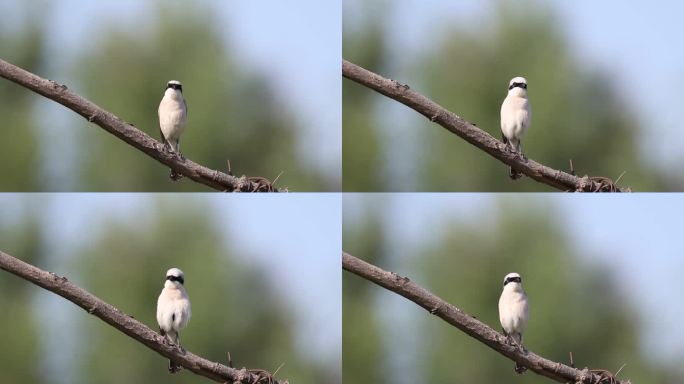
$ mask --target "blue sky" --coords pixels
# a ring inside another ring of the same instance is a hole
[[[629,300],[640,315],[641,345],[645,353],[658,361],[679,362],[684,356],[684,333],[661,332],[665,329],[677,329],[684,314],[684,303],[681,299],[684,285],[681,274],[684,269],[684,245],[681,241],[681,225],[684,214],[684,194],[569,195],[565,194],[403,194],[345,194],[344,199],[344,215],[348,225],[352,225],[367,206],[381,206],[385,213],[383,219],[388,242],[394,246],[387,252],[395,257],[394,266],[400,265],[402,259],[419,257],[412,250],[438,239],[445,234],[440,231],[441,226],[458,219],[474,227],[490,227],[501,214],[499,200],[504,200],[506,205],[522,204],[549,210],[556,216],[569,235],[571,244],[577,244],[577,252],[586,263],[600,265],[611,273],[611,281],[615,282],[620,293]],[[388,315],[398,324],[411,321],[411,315],[390,310]],[[383,300],[382,305],[400,307],[401,301],[394,298]]]

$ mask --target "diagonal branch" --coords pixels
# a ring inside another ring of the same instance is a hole
[[[188,159],[180,159],[174,154],[164,148],[162,144],[137,128],[68,89],[67,86],[40,77],[0,59],[0,76],[17,84],[65,106],[130,145],[172,169],[199,183],[203,184],[220,191],[239,192],[264,192],[277,191],[267,179],[260,177],[237,177],[205,167]]]
[[[528,368],[536,373],[547,377],[561,383],[594,384],[628,384],[630,381],[618,381],[610,372],[603,370],[590,370],[586,368],[581,370],[556,362],[547,359],[508,343],[506,337],[482,322],[464,312],[411,281],[406,277],[387,271],[359,259],[342,251],[342,265],[344,269],[408,299],[477,340],[510,359]]]
[[[594,192],[621,192],[626,190],[617,187],[614,182],[604,177],[579,177],[560,170],[556,170],[530,159],[526,160],[506,147],[503,143],[484,131],[422,95],[410,89],[409,86],[381,76],[343,59],[342,64],[342,75],[347,78],[378,92],[409,107],[488,154],[539,182],[563,191]]]
[[[172,344],[165,342],[163,337],[142,323],[67,280],[67,278],[40,269],[0,251],[0,268],[63,297],[84,309],[89,313],[99,318],[108,324],[163,356],[170,359],[196,374],[200,375],[221,383],[244,384],[287,384],[288,381],[277,381],[273,379],[271,374],[263,370],[236,369],[208,360],[189,352],[184,352]]]

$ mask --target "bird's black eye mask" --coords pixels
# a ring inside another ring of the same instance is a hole
[[[182,85],[176,84],[168,84],[167,87],[167,89],[170,88],[178,90],[182,92]]]
[[[166,277],[166,280],[172,281],[176,281],[182,283],[180,284],[184,284],[184,278],[181,276],[176,276],[170,275]]]
[[[514,83],[509,86],[509,90],[514,89],[512,88],[519,87],[525,89],[527,89],[527,84],[525,83],[515,82],[517,83]]]
[[[509,283],[512,282],[516,282],[521,283],[521,277],[510,277],[506,279],[504,283],[504,286]]]

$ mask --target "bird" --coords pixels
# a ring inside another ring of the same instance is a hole
[[[531,121],[531,108],[527,96],[527,80],[523,77],[515,77],[509,81],[508,93],[501,106],[501,123],[502,141],[508,147],[525,158],[524,154],[522,153],[521,140],[529,128]],[[511,179],[515,180],[521,177],[522,173],[515,171],[511,166],[509,175]]]
[[[189,298],[184,287],[184,274],[179,268],[172,268],[167,271],[165,283],[157,302],[157,312],[156,316],[160,329],[160,334],[167,340],[172,342],[182,350],[179,334],[181,330],[185,328],[191,316],[191,307]],[[168,369],[170,373],[175,373],[181,370],[180,365],[170,360]]]
[[[184,132],[187,121],[187,105],[182,93],[182,85],[180,81],[172,80],[167,83],[165,92],[158,109],[159,123],[162,142],[165,148],[170,150],[182,159],[179,146],[180,135]],[[168,178],[174,181],[180,180],[183,176],[172,169]]]
[[[516,344],[522,348],[522,336],[527,324],[529,316],[528,307],[528,299],[522,287],[522,279],[519,273],[512,272],[506,275],[503,282],[503,290],[498,303],[499,309],[499,319],[505,335]],[[515,367],[515,371],[520,374],[528,369],[516,362]]]

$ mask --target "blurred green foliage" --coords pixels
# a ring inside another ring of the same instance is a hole
[[[675,369],[652,362],[639,347],[637,317],[633,307],[618,291],[610,271],[582,261],[571,238],[554,216],[553,206],[520,204],[518,200],[500,198],[493,209],[495,215],[481,214],[481,220],[455,217],[447,224],[431,231],[434,236],[421,242],[408,241],[387,235],[390,226],[396,226],[385,208],[378,206],[378,198],[358,198],[352,202],[363,214],[352,220],[345,216],[343,247],[346,252],[404,276],[495,329],[500,330],[497,305],[503,278],[508,272],[519,272],[523,277],[523,284],[530,300],[530,319],[523,341],[529,350],[546,358],[568,364],[571,351],[576,366],[605,369],[615,372],[626,363],[619,377],[634,382],[673,383],[682,382]],[[407,383],[416,378],[425,383],[549,383],[549,379],[529,372],[523,375],[514,374],[513,362],[409,301],[346,271],[343,282],[344,331],[343,336],[343,376],[346,383],[372,382],[377,383]]]
[[[29,304],[35,291],[35,287],[29,283],[24,284],[18,277],[11,276],[4,271],[0,271],[0,307],[4,309],[3,324],[7,327],[1,338],[3,348],[0,349],[0,358],[2,369],[0,369],[0,381],[4,383],[40,383],[40,371],[32,368],[34,362],[40,359],[39,340],[39,325],[34,316],[34,310]],[[41,264],[44,260],[43,255],[45,250],[40,241],[41,233],[38,207],[27,207],[29,219],[9,224],[0,219],[0,237],[4,252],[24,255],[23,260],[29,263]]]
[[[43,64],[51,59],[42,48],[48,36],[41,27],[41,22],[29,23],[16,33],[1,35],[0,48],[4,59],[44,77],[74,79],[69,88],[159,140],[157,108],[168,81],[174,79],[183,82],[188,108],[188,126],[181,140],[181,150],[187,158],[213,169],[227,171],[229,160],[234,175],[262,176],[272,180],[283,172],[276,185],[295,191],[318,191],[335,190],[340,187],[319,172],[313,164],[307,164],[297,152],[298,139],[294,113],[276,94],[265,73],[240,65],[225,33],[226,29],[208,7],[196,3],[170,6],[168,2],[153,2],[155,18],[146,19],[148,33],[132,32],[120,23],[102,24],[80,51],[80,56],[68,59],[73,65],[60,74],[51,74]],[[0,172],[5,175],[0,182],[0,190],[34,191],[61,188],[80,191],[208,191],[208,187],[186,180],[174,184],[168,180],[168,168],[75,114],[70,121],[74,142],[78,143],[75,166],[69,170],[74,186],[57,187],[42,176],[38,144],[51,145],[41,137],[37,117],[32,108],[41,97],[7,81],[0,81],[0,113],[3,117],[3,139],[0,143]],[[41,7],[31,7],[32,2],[26,2],[25,6],[31,20],[44,18],[56,4],[45,4]]]
[[[418,50],[391,52],[393,33],[369,14],[378,14],[377,2],[357,3],[356,10],[344,15],[343,57],[378,74],[402,82],[500,139],[500,106],[506,95],[508,82],[514,76],[525,76],[529,83],[529,96],[532,107],[532,125],[523,142],[523,149],[530,158],[557,169],[570,170],[570,159],[578,175],[605,176],[615,180],[625,171],[618,185],[638,191],[654,191],[673,188],[660,171],[649,164],[639,154],[637,139],[640,127],[606,74],[592,68],[575,57],[559,27],[559,21],[552,10],[538,2],[513,3],[491,0],[493,12],[474,30],[457,22],[447,25],[434,23],[434,37]],[[343,80],[343,190],[351,191],[550,191],[548,187],[528,178],[515,182],[507,178],[507,166],[416,113],[407,124],[418,132],[417,149],[401,147],[402,141],[390,137],[402,133],[392,128],[397,120],[386,117],[387,105],[395,102],[349,80]],[[409,175],[402,169],[389,170],[403,165],[394,156],[408,157],[419,171]],[[390,176],[402,173],[403,180]]]
[[[37,121],[31,117],[33,113],[33,93],[24,91],[13,83],[0,79],[0,116],[2,116],[2,130],[3,138],[0,142],[0,173],[4,174],[0,181],[0,191],[32,191],[40,189],[40,175],[32,171],[39,165],[40,156],[38,152],[39,138],[37,134]],[[27,16],[20,30],[10,31],[0,22],[0,51],[4,60],[9,61],[29,71],[38,71],[41,66],[43,58],[42,53],[44,41],[44,31],[37,19],[37,14],[33,12],[32,16]]]
[[[158,196],[145,215],[108,216],[92,221],[91,228],[72,228],[84,233],[79,244],[67,246],[63,239],[45,238],[50,231],[42,210],[48,207],[37,198],[20,200],[24,212],[15,218],[0,217],[0,237],[3,251],[23,260],[65,276],[91,293],[156,330],[156,302],[163,285],[166,269],[176,266],[186,274],[186,287],[192,303],[192,318],[181,336],[182,345],[188,350],[205,358],[227,364],[227,352],[231,352],[234,367],[260,368],[273,372],[283,363],[275,378],[289,379],[291,383],[339,383],[339,361],[314,359],[302,351],[294,333],[297,308],[283,301],[279,285],[283,281],[273,281],[271,274],[257,268],[257,264],[236,255],[239,239],[228,239],[230,231],[213,221],[212,205],[185,197],[186,204],[178,204],[179,198]],[[176,375],[168,375],[166,359],[78,307],[4,271],[0,271],[0,305],[5,313],[3,324],[6,331],[2,338],[0,381],[4,384],[65,382],[46,375],[47,354],[67,354],[72,364],[60,366],[61,376],[72,377],[79,383],[205,383],[209,380],[185,370]],[[52,313],[37,309],[37,295],[45,295],[58,302],[59,311],[74,320],[72,339],[75,347],[60,346],[60,350],[48,350],[46,341],[38,338],[52,332],[70,332],[64,329],[45,330],[38,327],[49,322]],[[75,194],[73,204],[79,204]]]

